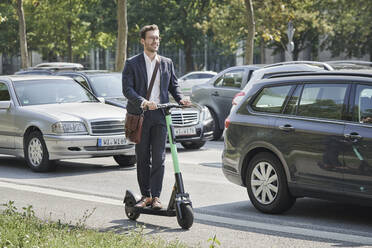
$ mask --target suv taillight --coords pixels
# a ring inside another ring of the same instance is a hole
[[[242,91],[238,93],[234,96],[234,97],[232,101],[232,105],[237,105],[242,99],[245,95],[246,94]]]
[[[227,119],[225,119],[225,128],[227,129],[230,123],[230,121],[227,117]]]

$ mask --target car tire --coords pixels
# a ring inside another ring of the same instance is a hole
[[[131,156],[125,155],[114,155],[113,157],[116,162],[117,162],[120,167],[131,167],[135,165],[137,161],[135,155],[129,155]]]
[[[31,169],[36,172],[46,172],[55,170],[56,166],[55,161],[49,160],[49,154],[44,140],[40,131],[32,131],[27,137],[25,141],[24,153],[26,162]]]
[[[256,209],[264,213],[276,214],[284,212],[290,209],[294,204],[296,199],[290,194],[284,169],[279,159],[270,153],[264,152],[258,154],[250,161],[246,176],[246,182],[249,198]]]
[[[213,119],[213,139],[211,140],[219,140],[221,138],[223,131],[223,129],[221,129],[217,115],[213,110],[209,108],[211,115]]]
[[[193,142],[181,142],[181,145],[186,149],[194,150],[199,149],[203,146],[205,145],[206,141],[195,141]]]

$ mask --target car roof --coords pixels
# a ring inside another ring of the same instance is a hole
[[[371,81],[372,83],[372,74],[370,73],[349,72],[347,71],[320,71],[316,72],[301,72],[297,73],[285,74],[275,75],[266,79],[262,80],[262,82],[268,82],[272,81],[276,79],[284,79],[292,81],[294,80],[299,81],[299,79],[303,80],[310,79],[324,79],[325,77],[328,79],[335,79],[340,80],[341,77],[344,80],[350,80],[350,82],[364,80]]]
[[[372,62],[367,61],[351,60],[337,60],[335,61],[327,61],[326,63],[332,66],[334,69],[339,70],[371,70],[372,68]]]
[[[190,72],[184,75],[199,74],[211,74],[216,75],[217,73],[218,72],[210,71],[194,71]]]
[[[68,68],[83,69],[84,67],[83,65],[79,63],[61,62],[48,62],[44,63],[40,63],[33,67],[36,68]]]
[[[112,74],[121,74],[121,72],[113,72],[106,70],[83,70],[81,71],[73,71],[74,73],[78,73],[90,75],[95,75]]]
[[[5,79],[10,80],[15,82],[18,81],[25,81],[42,80],[48,80],[63,79],[67,80],[66,79],[70,80],[71,78],[63,76],[47,75],[40,75],[30,74],[27,74],[23,75],[14,75],[0,76],[0,79]]]

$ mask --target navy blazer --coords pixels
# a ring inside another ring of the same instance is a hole
[[[123,92],[124,96],[128,99],[127,107],[127,111],[132,114],[139,114],[143,112],[140,106],[142,102],[145,98],[147,93],[147,81],[148,83],[147,74],[145,60],[143,52],[128,59],[125,64],[124,69],[122,73],[122,78]],[[159,70],[158,73],[160,72],[160,103],[168,103],[169,99],[168,90],[175,100],[179,103],[182,97],[174,70],[173,63],[171,59],[165,57],[159,56],[160,60]]]

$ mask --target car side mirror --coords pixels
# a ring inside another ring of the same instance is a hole
[[[101,103],[105,103],[105,99],[102,97],[97,97],[97,98]]]
[[[11,101],[0,101],[0,109],[9,109],[11,104]]]

